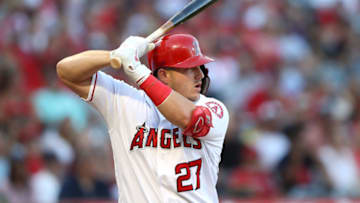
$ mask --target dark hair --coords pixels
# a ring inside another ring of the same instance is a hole
[[[156,69],[154,72],[153,70],[153,74],[157,79],[158,74],[158,70],[162,68],[160,68]]]

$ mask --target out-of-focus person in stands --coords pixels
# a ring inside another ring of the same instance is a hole
[[[60,180],[63,168],[55,154],[51,152],[44,152],[43,157],[44,167],[38,172],[32,176],[30,183],[31,188],[33,196],[37,203],[54,203],[58,202],[58,198],[60,191],[61,184]]]
[[[73,169],[64,179],[60,192],[59,199],[66,202],[74,200],[87,199],[107,200],[111,199],[110,189],[109,184],[100,179],[95,172],[95,162],[94,164],[92,153],[86,150],[81,152],[78,152],[75,160]]]
[[[329,192],[330,186],[329,179],[323,164],[321,163],[316,154],[317,150],[315,140],[314,139],[316,131],[312,130],[307,124],[298,122],[285,127],[283,131],[285,135],[289,138],[291,145],[290,149],[277,166],[274,172],[281,193],[289,197],[303,198],[306,197],[321,197],[326,196]]]
[[[1,187],[0,190],[0,198],[2,195],[2,198],[6,201],[4,202],[15,203],[36,203],[31,193],[31,190],[29,184],[29,174],[24,163],[24,159],[21,157],[13,157],[10,162],[10,173],[8,182]]]
[[[356,161],[354,151],[350,148],[349,137],[348,139],[349,133],[347,127],[342,123],[332,120],[325,122],[326,135],[327,135],[326,143],[319,148],[317,155],[321,162],[325,167],[326,172],[328,173],[331,186],[331,191],[330,195],[337,197],[360,197],[360,177],[359,168]]]

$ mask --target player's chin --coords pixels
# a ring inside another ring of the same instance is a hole
[[[191,95],[189,99],[192,101],[197,101],[200,97],[200,92],[197,91],[195,92]]]

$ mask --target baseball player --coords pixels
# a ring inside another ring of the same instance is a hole
[[[174,34],[163,37],[154,44],[149,43],[142,37],[130,37],[123,42],[120,47],[112,51],[93,50],[80,53],[61,60],[57,65],[57,71],[60,78],[66,85],[100,112],[107,124],[112,144],[119,198],[119,202],[219,202],[216,187],[218,175],[218,166],[224,138],[228,126],[229,116],[226,107],[218,100],[204,96],[209,84],[208,70],[203,65],[214,60],[201,54],[197,39],[187,34]],[[119,59],[122,63],[122,67],[128,79],[138,86],[138,89],[124,82],[113,78],[100,70],[104,67],[109,66],[112,58]],[[148,56],[149,68],[142,64],[138,59],[149,51]]]

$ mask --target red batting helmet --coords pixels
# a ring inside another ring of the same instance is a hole
[[[200,66],[205,76],[203,80],[203,84],[202,93],[205,94],[207,90],[210,81],[208,75],[207,76],[208,70],[203,65],[213,61],[214,60],[202,54],[200,49],[199,44],[197,39],[191,35],[187,34],[171,34],[163,37],[155,43],[156,45],[154,49],[148,53],[148,63],[150,68],[154,73],[157,69],[166,67],[173,68],[192,68]]]

